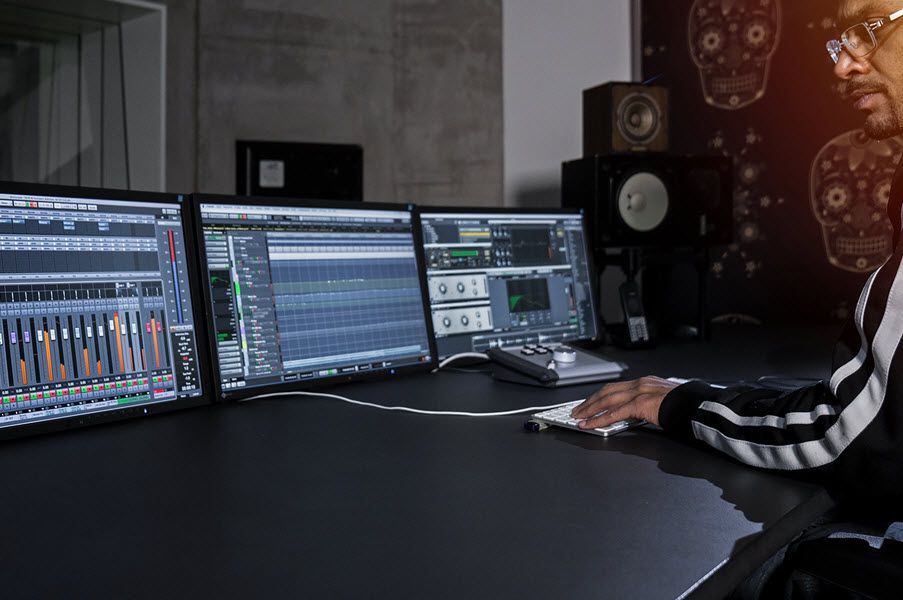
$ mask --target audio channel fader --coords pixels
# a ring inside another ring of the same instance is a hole
[[[97,200],[0,195],[0,426],[145,403],[166,401],[202,393],[179,205]]]

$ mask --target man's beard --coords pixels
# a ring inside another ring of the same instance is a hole
[[[872,92],[882,94],[887,101],[889,114],[883,115],[872,113],[868,114],[863,128],[870,139],[881,140],[886,139],[903,133],[903,119],[894,98],[892,98],[887,86],[880,83],[873,83],[862,77],[858,77],[841,83],[838,89],[840,96],[847,100],[853,99],[855,92]]]
[[[890,105],[890,114],[882,115],[874,113],[867,116],[864,126],[865,133],[872,139],[877,140],[883,140],[903,133],[903,122],[894,105]]]

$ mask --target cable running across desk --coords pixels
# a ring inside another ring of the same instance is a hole
[[[280,397],[300,396],[319,397],[334,399],[348,403],[383,410],[435,416],[478,417],[495,417],[508,416],[554,409],[573,403],[572,401],[552,405],[527,407],[510,411],[488,412],[442,411],[433,411],[418,409],[402,406],[388,406],[356,400],[342,396],[333,394],[313,392],[293,391],[289,392],[279,392],[257,395],[238,401],[242,403],[257,400]]]
[[[356,400],[343,396],[328,393],[297,391],[287,391],[262,394],[239,400],[238,403],[274,398],[298,396],[319,397],[333,399],[356,405],[388,411],[434,416],[475,417],[497,417],[539,412],[550,410],[573,404],[573,400],[552,405],[526,407],[507,411],[489,412],[443,411],[433,411],[401,406],[389,406]],[[446,364],[464,356],[473,357],[486,356],[475,353],[467,353],[450,357],[440,364],[440,368]],[[688,379],[670,377],[668,380],[678,384],[687,383]],[[724,388],[724,385],[712,384],[712,387]]]
[[[436,368],[432,372],[434,374],[449,364],[463,358],[472,358],[485,360],[489,360],[488,355],[484,353],[472,352],[465,352],[450,356],[440,362]]]

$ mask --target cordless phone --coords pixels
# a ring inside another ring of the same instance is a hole
[[[638,287],[635,281],[627,281],[620,285],[620,294],[622,306],[625,317],[625,324],[626,334],[625,345],[632,347],[648,345],[652,342]]]

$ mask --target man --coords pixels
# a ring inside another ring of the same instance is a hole
[[[868,278],[853,315],[835,348],[831,381],[787,392],[750,388],[716,389],[697,381],[678,385],[655,376],[607,385],[572,411],[584,428],[600,427],[625,418],[642,418],[679,437],[707,444],[750,466],[815,476],[845,506],[853,506],[852,523],[823,522],[814,526],[764,564],[733,593],[738,598],[900,597],[903,586],[903,524],[897,522],[903,507],[903,351],[903,252],[903,244],[899,244],[903,203],[903,163],[895,175],[888,211],[894,230],[894,251],[886,263]],[[844,34],[827,44],[842,95],[865,115],[864,131],[875,140],[903,134],[903,35],[897,31],[903,23],[903,0],[839,0],[837,23]],[[829,518],[849,520],[839,511]]]
[[[895,230],[894,251],[886,263],[868,278],[853,316],[835,349],[831,381],[787,392],[750,388],[715,389],[699,381],[678,385],[654,376],[606,385],[573,410],[573,417],[585,419],[580,426],[586,428],[600,427],[625,418],[640,418],[660,426],[667,432],[686,439],[700,441],[750,466],[776,470],[805,473],[817,477],[837,496],[899,505],[903,495],[903,352],[898,352],[903,336],[903,246],[898,244],[903,198],[903,166],[897,172],[888,210]],[[897,31],[903,23],[903,0],[840,0],[837,22],[844,35],[828,44],[843,96],[865,115],[865,132],[877,140],[903,133],[903,35]]]

